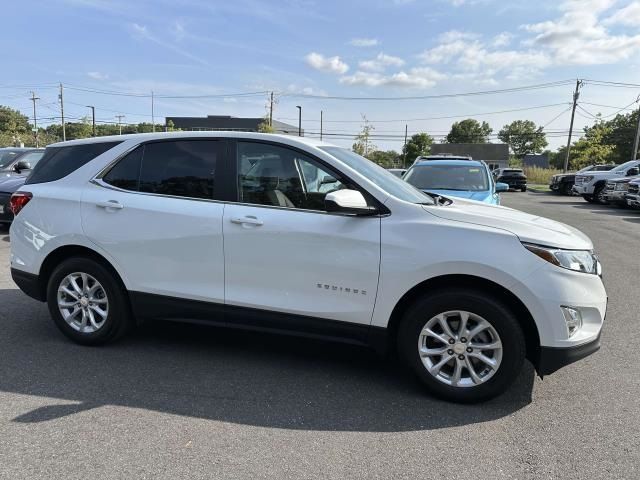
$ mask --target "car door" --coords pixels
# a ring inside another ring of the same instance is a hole
[[[314,323],[313,319],[328,319],[370,325],[377,290],[380,258],[380,217],[360,217],[326,213],[324,209],[324,197],[329,191],[352,186],[336,172],[307,154],[286,146],[252,141],[238,141],[235,149],[238,181],[238,201],[230,203],[225,208],[224,221],[226,302],[228,306],[247,307],[256,312],[281,312],[284,316],[270,315],[269,321],[294,320],[286,328],[303,328],[302,323]],[[251,316],[228,315],[229,322],[244,322]],[[250,317],[259,322],[267,318],[258,314]]]
[[[188,139],[151,142],[141,145],[123,157],[111,168],[88,185],[82,198],[82,222],[86,236],[106,251],[124,273],[132,290],[140,293],[224,303],[224,270],[222,224],[224,203],[215,200],[220,182],[216,182],[226,151],[226,142],[221,139]]]

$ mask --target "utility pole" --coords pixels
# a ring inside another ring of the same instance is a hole
[[[96,135],[96,131],[95,112],[95,106],[91,106],[87,105],[87,108],[90,108],[92,111],[92,136],[95,137]]]
[[[576,81],[576,87],[573,96],[573,102],[571,119],[566,151],[566,155],[564,165],[563,172],[566,173],[568,169],[569,163],[569,159],[571,142],[574,120],[577,103],[579,96],[579,90],[582,85],[582,81],[578,79]]]
[[[408,131],[408,124],[405,124],[405,133],[403,151],[403,167],[407,168],[406,167],[406,150]]]
[[[61,82],[60,84],[60,90],[59,97],[61,113],[61,121],[62,131],[63,141],[66,141],[66,131],[64,113],[63,87]]]
[[[118,119],[119,135],[122,135],[122,129],[121,122],[123,117],[124,119],[125,115],[116,115],[115,117]]]
[[[636,135],[635,137],[631,160],[636,160],[638,157],[638,149],[640,138],[640,96],[638,96],[637,102],[639,103],[638,114],[638,119],[636,131]]]
[[[273,115],[274,94],[273,91],[272,93],[271,91],[270,98],[269,117],[269,126],[272,127]]]
[[[40,98],[35,96],[35,94],[32,90],[32,96],[30,100],[33,102],[33,112],[34,126],[34,130],[33,130],[36,149],[39,146],[38,141],[37,118],[36,115],[36,100],[39,100]]]
[[[323,112],[321,109],[320,116],[320,141],[322,141],[323,137]]]
[[[298,136],[302,136],[301,131],[301,122],[302,108],[301,106],[297,106],[295,107],[299,110],[298,135]]]
[[[154,107],[154,93],[155,92],[151,91],[151,107],[152,125],[152,132],[155,132],[155,126]]]

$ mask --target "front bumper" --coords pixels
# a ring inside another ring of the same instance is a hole
[[[594,192],[594,185],[592,184],[583,184],[575,185],[575,183],[572,189],[573,192],[579,195],[592,195]]]
[[[625,203],[626,199],[625,197],[627,192],[622,190],[608,190],[604,192],[604,197],[607,202],[614,203]]]
[[[567,348],[545,347],[541,347],[539,356],[536,368],[539,375],[542,376],[551,374],[563,367],[580,360],[596,352],[600,349],[600,333],[595,340],[576,346]]]
[[[640,208],[640,195],[632,194],[627,194],[625,197],[627,204],[631,207],[636,208]]]

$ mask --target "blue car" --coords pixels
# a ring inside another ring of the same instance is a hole
[[[473,200],[496,205],[500,204],[500,192],[508,190],[508,185],[503,183],[495,183],[486,162],[462,158],[451,159],[433,158],[426,159],[418,159],[409,169],[403,177],[403,179],[420,190],[448,197],[456,197]]]

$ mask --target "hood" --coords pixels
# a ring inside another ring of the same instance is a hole
[[[438,207],[423,207],[434,215],[449,220],[463,222],[506,230],[518,236],[520,241],[564,249],[589,250],[593,249],[593,244],[587,236],[575,228],[559,222],[506,207],[493,205],[467,200],[456,199],[451,205]]]
[[[578,176],[593,176],[594,178],[605,177],[611,175],[612,171],[589,171],[585,172],[576,174]]]
[[[424,190],[432,193],[446,197],[452,197],[473,200],[483,202],[491,203],[493,196],[492,192],[488,190],[482,191],[467,191],[453,190],[440,189],[436,190]]]
[[[627,183],[640,179],[640,177],[636,176],[633,176],[629,177],[618,177],[608,180],[608,183]]]
[[[19,189],[25,184],[27,176],[21,176],[15,175],[17,176],[4,177],[0,177],[0,192],[13,193]]]

